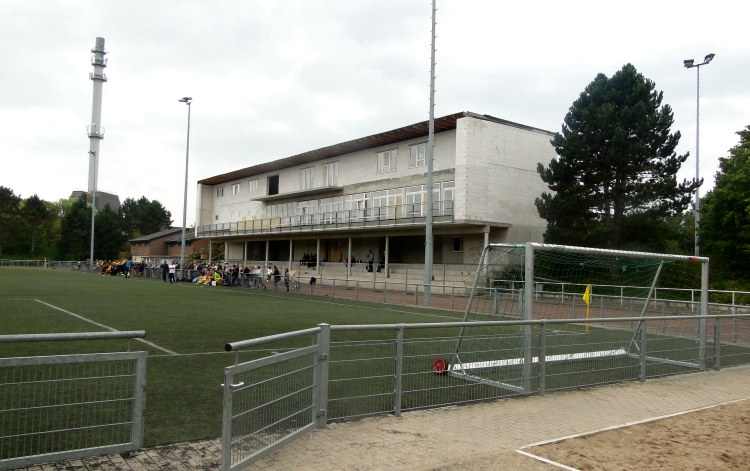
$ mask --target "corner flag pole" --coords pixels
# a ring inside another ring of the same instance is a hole
[[[582,298],[586,305],[586,319],[589,319],[590,315],[591,288],[591,285],[587,285],[585,292]],[[588,322],[585,324],[586,328],[586,332],[588,335],[589,331],[589,324]]]

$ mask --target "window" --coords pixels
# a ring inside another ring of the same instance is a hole
[[[421,217],[425,208],[423,204],[426,200],[425,185],[420,185],[418,186],[406,187],[406,208],[405,208],[407,216],[412,216]]]
[[[323,172],[323,186],[338,186],[338,162],[333,162],[322,166]]]
[[[224,187],[220,187],[216,189],[216,196],[217,198],[225,196],[224,195]]]
[[[421,143],[414,145],[410,146],[410,151],[409,168],[420,167],[426,165],[426,143]]]
[[[455,181],[451,181],[449,182],[443,182],[443,195],[441,205],[442,203],[442,215],[453,215],[453,203],[455,196]]]
[[[454,237],[452,241],[452,252],[463,252],[463,238],[459,237]]]
[[[231,221],[234,217],[234,213],[232,213],[234,212],[230,213],[230,219]]]
[[[249,190],[250,192],[254,192],[258,190],[258,179],[252,179],[254,180],[249,180],[248,183]]]
[[[377,153],[377,173],[384,173],[395,172],[397,169],[397,149],[394,149],[386,151]]]
[[[234,184],[232,184],[232,194],[235,195],[239,194],[240,192],[240,184],[238,183]]]
[[[218,220],[219,216],[218,218],[218,215],[215,215],[215,220]]]
[[[277,175],[273,176],[269,176],[267,181],[268,183],[268,187],[267,185],[268,191],[267,195],[275,195],[279,193],[279,177],[280,176]]]
[[[304,168],[300,170],[300,190],[307,190],[313,188],[314,180],[314,167],[310,167],[308,168]]]

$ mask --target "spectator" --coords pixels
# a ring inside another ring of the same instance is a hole
[[[278,266],[273,266],[273,275],[274,279],[273,281],[274,287],[274,291],[278,291],[278,285],[281,279],[281,275],[277,267]]]
[[[169,279],[170,284],[172,284],[176,282],[175,278],[176,268],[177,265],[173,262],[168,265]]]
[[[367,256],[367,271],[372,273],[373,269],[374,255],[372,251],[373,250],[369,250]]]
[[[287,269],[285,269],[284,276],[284,281],[287,293],[288,291],[289,293],[289,285],[290,277],[289,270]]]

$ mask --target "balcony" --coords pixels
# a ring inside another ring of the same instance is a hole
[[[418,226],[426,224],[426,203],[415,203],[359,209],[297,215],[272,218],[254,219],[234,222],[198,226],[197,237],[222,237],[242,235],[341,230],[412,226]],[[433,202],[433,223],[454,223],[453,212],[453,200]]]
[[[99,127],[88,125],[86,128],[88,137],[92,137],[96,138],[103,139],[105,132],[105,128],[100,126]]]

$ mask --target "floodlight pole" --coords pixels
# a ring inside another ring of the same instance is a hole
[[[424,295],[424,305],[429,307],[431,299],[431,288],[433,268],[433,161],[434,135],[434,107],[435,85],[435,59],[436,51],[435,47],[436,13],[436,0],[432,0],[432,17],[431,50],[430,93],[429,125],[428,138],[428,142],[426,151],[427,169],[427,181],[426,190],[427,194],[426,203],[425,246]]]
[[[89,161],[88,191],[91,196],[91,234],[90,249],[89,270],[94,271],[94,233],[96,208],[95,203],[98,180],[99,149],[101,140],[103,139],[105,130],[101,125],[102,93],[103,85],[107,80],[104,70],[107,65],[105,42],[104,38],[99,37],[95,38],[95,46],[91,51],[91,64],[95,70],[89,74],[89,79],[93,82],[92,113],[91,123],[87,128],[87,132],[90,142]]]
[[[188,186],[188,173],[189,151],[190,124],[191,106],[192,97],[185,97],[179,100],[179,102],[187,103],[188,109],[187,136],[186,152],[185,173],[184,196],[182,229],[181,238],[180,269],[184,271],[185,251],[186,227],[187,200]]]
[[[700,64],[694,64],[694,60],[685,60],[683,65],[687,68],[696,68],[697,75],[696,86],[696,184],[699,180],[699,110],[700,88],[700,67],[709,63],[713,60],[715,54],[711,53],[705,57],[704,62]],[[695,221],[695,257],[700,256],[699,239],[700,207],[699,190],[696,186],[695,193],[694,213]]]

